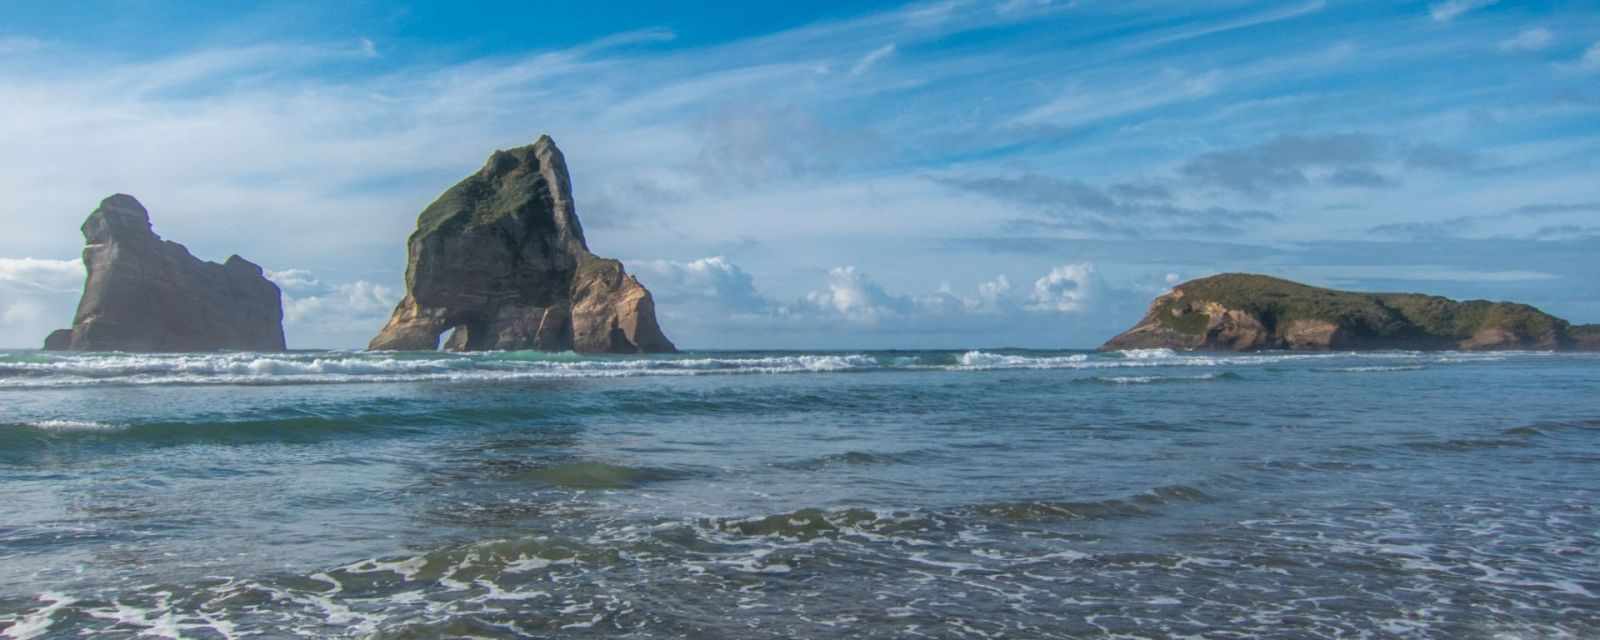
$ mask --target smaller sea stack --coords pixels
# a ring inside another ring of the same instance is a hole
[[[221,264],[196,259],[183,245],[160,238],[153,230],[147,210],[132,196],[117,194],[104,199],[81,227],[87,244],[82,254],[88,277],[71,329],[56,330],[45,339],[45,350],[159,352],[195,352],[225,350],[276,352],[285,350],[281,290],[265,277],[261,267],[234,254]]]

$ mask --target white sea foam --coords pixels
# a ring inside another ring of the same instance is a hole
[[[1117,353],[1123,357],[1129,359],[1144,359],[1167,358],[1177,357],[1177,353],[1174,350],[1166,348],[1153,348],[1149,349],[1133,349],[1118,351]]]
[[[39,594],[38,599],[47,604],[39,609],[23,616],[0,635],[17,640],[24,640],[41,637],[50,629],[55,612],[76,602],[76,600],[60,594],[49,592]]]
[[[94,385],[278,384],[448,381],[511,381],[528,379],[774,373],[820,373],[883,368],[875,358],[859,354],[814,354],[736,358],[618,358],[530,357],[526,354],[443,355],[407,358],[393,354],[277,355],[239,353],[199,355],[158,355],[104,354],[66,356],[43,362],[8,363],[0,367],[0,388],[64,387]]]
[[[1090,359],[1087,354],[1077,354],[1065,356],[1028,356],[997,354],[980,351],[969,351],[958,357],[956,368],[970,370],[995,369],[1030,369],[1077,368]]]
[[[963,371],[1288,366],[1297,363],[1326,363],[1327,369],[1353,372],[1414,370],[1426,366],[1479,363],[1544,354],[1513,352],[1487,354],[1454,352],[1280,353],[1228,354],[1179,352],[1168,349],[1142,349],[1103,354],[998,353],[976,350],[953,355],[891,356],[839,353],[787,354],[720,354],[703,357],[633,357],[593,356],[568,353],[499,352],[464,354],[377,352],[170,354],[52,354],[25,361],[0,361],[0,389],[67,387],[103,385],[280,385],[379,382],[509,382],[561,378],[602,378],[648,376],[833,373],[873,371]],[[1127,384],[1144,383],[1152,376],[1128,376]],[[39,428],[72,428],[64,424]]]
[[[113,431],[122,429],[123,426],[92,421],[70,420],[53,419],[28,422],[25,426],[48,431]]]
[[[1194,376],[1111,376],[1094,378],[1095,380],[1122,385],[1149,384],[1168,382],[1194,382],[1224,379],[1224,374],[1216,373],[1208,373]]]

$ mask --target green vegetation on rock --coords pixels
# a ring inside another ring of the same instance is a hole
[[[1163,323],[1180,333],[1197,334],[1204,332],[1208,318],[1202,313],[1171,314],[1172,306],[1185,303],[1214,302],[1225,308],[1240,310],[1262,319],[1267,326],[1283,326],[1294,320],[1316,320],[1330,322],[1360,337],[1430,336],[1463,340],[1486,328],[1498,328],[1522,334],[1544,334],[1566,326],[1565,322],[1528,305],[1480,300],[1458,302],[1442,297],[1419,294],[1357,293],[1315,287],[1268,276],[1249,274],[1224,274],[1182,284],[1183,299],[1164,302]]]
[[[1478,300],[1460,302],[1437,296],[1408,293],[1366,293],[1332,290],[1256,274],[1221,274],[1184,283],[1156,300],[1143,322],[1107,343],[1107,348],[1157,347],[1244,350],[1283,348],[1308,349],[1355,348],[1421,349],[1591,348],[1600,343],[1600,329],[1595,324],[1571,328],[1566,321],[1524,304]]]

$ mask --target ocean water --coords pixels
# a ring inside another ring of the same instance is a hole
[[[0,637],[749,638],[1591,638],[1600,636],[1600,355],[1526,353],[1212,354],[999,351],[697,354],[641,358],[512,353],[466,355],[335,352],[173,355],[0,353]]]

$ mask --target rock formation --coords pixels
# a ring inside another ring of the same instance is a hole
[[[651,294],[616,261],[590,254],[575,208],[564,155],[547,135],[534,144],[493,154],[482,169],[449,189],[419,215],[417,230],[409,237],[405,296],[382,331],[368,345],[373,350],[437,350],[441,333],[452,332],[442,347],[453,351],[526,349],[609,353],[672,352],[675,348],[658,327]]]
[[[60,329],[51,332],[46,338],[43,347],[44,350],[51,351],[63,351],[70,350],[72,344],[73,330],[69,329]]]
[[[81,226],[87,245],[82,253],[88,276],[72,329],[53,332],[46,340],[45,349],[85,351],[183,352],[224,350],[284,351],[281,295],[277,286],[263,276],[262,268],[234,254],[222,264],[197,259],[181,244],[163,240],[153,232],[147,210],[133,196],[118,194],[105,199]]]
[[[1568,334],[1572,341],[1572,345],[1575,350],[1590,351],[1600,351],[1600,324],[1591,324],[1587,325],[1575,325],[1569,329]]]
[[[1463,302],[1420,294],[1368,294],[1322,289],[1262,275],[1225,274],[1190,281],[1155,299],[1146,316],[1133,328],[1109,340],[1101,350],[1160,348],[1219,351],[1404,349],[1409,350],[1537,350],[1600,349],[1600,333],[1592,325],[1577,327],[1528,305],[1477,300]]]

